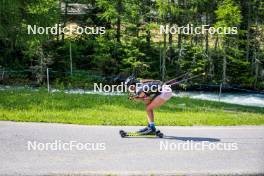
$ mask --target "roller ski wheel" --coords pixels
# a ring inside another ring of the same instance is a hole
[[[160,138],[164,138],[162,137],[164,136],[163,133],[159,132],[161,131],[160,130],[156,131],[156,136]]]
[[[119,132],[122,138],[126,137],[127,135],[127,133],[125,131],[121,130]]]

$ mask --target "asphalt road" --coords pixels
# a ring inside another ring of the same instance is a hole
[[[0,175],[105,175],[109,174],[116,175],[180,175],[184,174],[191,175],[196,175],[215,174],[219,175],[236,174],[264,174],[264,126],[214,127],[160,127],[160,130],[166,135],[164,139],[154,138],[121,138],[118,132],[121,129],[135,131],[138,127],[89,126],[40,123],[26,123],[4,122],[0,122]]]

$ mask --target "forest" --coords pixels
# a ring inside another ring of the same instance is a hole
[[[228,87],[260,91],[264,89],[264,1],[260,0],[26,0],[0,0],[0,84],[11,85],[26,84],[40,86],[46,85],[47,69],[52,84],[70,87],[88,87],[94,82],[102,82],[112,83],[124,79],[132,73],[136,68],[140,70],[138,77],[157,79],[164,81],[184,75],[199,75],[205,72],[204,76],[188,81],[187,86],[213,87],[221,85]],[[204,32],[198,31],[197,29],[205,28]]]

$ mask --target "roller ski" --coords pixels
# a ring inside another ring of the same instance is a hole
[[[145,128],[136,132],[126,132],[122,130],[119,131],[121,132],[119,132],[122,138],[129,137],[142,137],[157,138],[155,137],[163,138],[163,133],[159,132],[161,131],[159,130],[154,129],[154,130],[148,127]]]

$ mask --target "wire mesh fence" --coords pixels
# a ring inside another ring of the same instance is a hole
[[[39,88],[44,88],[48,90],[48,91],[56,89],[60,90],[75,89],[83,89],[90,90],[94,89],[94,84],[118,84],[125,81],[126,77],[123,75],[104,75],[100,73],[93,70],[75,70],[69,71],[59,70],[55,70],[51,68],[46,68],[41,71],[36,72],[36,70],[30,68],[28,69],[15,70],[4,68],[0,68],[0,85],[2,88],[11,88],[17,89],[22,87]],[[264,93],[264,91],[260,90],[256,91],[243,88],[238,85],[224,85],[220,83],[216,84],[205,83],[199,82],[201,83],[194,83],[190,85],[193,90],[204,91],[215,91],[219,93],[219,97],[221,97],[222,90],[235,91],[241,91],[251,93]],[[174,87],[174,91],[181,87]]]
[[[107,76],[94,71],[88,70],[64,71],[53,70],[52,68],[47,68],[41,72],[37,73],[32,69],[15,70],[7,69],[0,69],[0,86],[5,87],[26,87],[43,88],[47,88],[48,90],[55,89],[71,89],[76,88],[89,89],[93,89],[94,83],[111,84],[116,84],[122,82],[125,78],[121,76]]]

